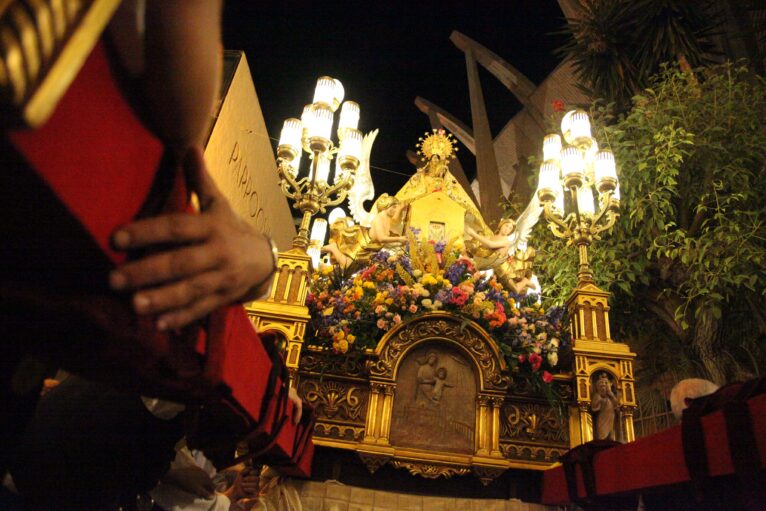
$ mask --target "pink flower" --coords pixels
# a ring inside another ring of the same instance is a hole
[[[553,380],[553,375],[547,371],[544,370],[542,376],[543,381],[546,383],[551,383]]]
[[[409,307],[409,312],[414,314],[415,313],[416,313],[418,309],[417,305],[413,304],[412,303]]]
[[[395,314],[393,317],[393,322],[394,324],[398,324],[401,323],[401,317],[399,314]]]
[[[376,326],[381,330],[387,330],[388,328],[388,322],[382,318],[377,320]]]
[[[536,371],[540,369],[543,360],[541,356],[538,354],[533,352],[529,356],[529,360],[530,364],[532,367],[533,371]]]
[[[508,324],[513,327],[518,325],[519,324],[519,320],[518,317],[514,316],[513,316],[508,319]]]
[[[526,355],[522,354],[520,354],[519,356],[518,354],[518,359],[519,363],[524,363],[526,359]]]
[[[468,294],[462,289],[458,287],[452,287],[451,294],[450,303],[454,304],[458,306],[463,306],[468,299]]]

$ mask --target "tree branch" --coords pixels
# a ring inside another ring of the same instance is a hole
[[[654,289],[650,289],[637,294],[636,296],[641,299],[647,309],[654,314],[667,325],[676,336],[682,341],[686,341],[688,337],[688,331],[683,329],[681,325],[675,318],[675,310],[682,304],[681,299],[675,296],[663,295],[658,291]]]

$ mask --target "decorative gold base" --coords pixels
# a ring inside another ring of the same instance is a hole
[[[245,309],[258,332],[271,332],[279,334],[286,343],[286,365],[293,379],[298,368],[306,327],[310,320],[309,309],[305,306],[311,269],[311,258],[302,250],[294,248],[285,252],[280,252],[277,263],[277,268],[268,298],[251,302]]]
[[[581,282],[566,302],[570,317],[574,360],[575,403],[570,410],[570,438],[572,447],[594,439],[593,420],[590,409],[594,376],[602,372],[607,373],[613,380],[616,387],[619,404],[619,418],[616,437],[621,441],[629,442],[634,440],[633,413],[637,405],[635,398],[635,381],[633,373],[633,362],[636,356],[627,344],[614,341],[611,337],[608,312],[609,308],[608,301],[609,293],[603,291],[593,284]]]

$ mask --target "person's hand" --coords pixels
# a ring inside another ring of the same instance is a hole
[[[270,243],[267,237],[257,232],[234,212],[207,172],[201,148],[196,147],[189,150],[184,160],[184,167],[198,196],[201,208],[201,214],[173,213],[136,221],[117,230],[113,236],[113,244],[120,250],[161,247],[159,251],[122,265],[110,274],[110,283],[113,289],[134,291],[133,304],[137,313],[143,315],[157,315],[157,327],[161,330],[176,329],[182,327],[220,307],[254,295],[258,292],[266,289],[274,264]],[[253,289],[260,282],[261,290]]]
[[[243,468],[237,472],[236,477],[232,485],[224,494],[233,502],[237,502],[242,499],[256,497],[260,494],[260,479],[258,474],[252,466]]]
[[[293,419],[292,417],[293,424],[297,425],[300,421],[302,414],[302,401],[295,388],[291,386],[288,391],[288,399],[293,402],[294,406]]]
[[[242,493],[245,498],[249,498],[258,497],[260,490],[260,480],[259,476],[253,468],[248,468],[241,473],[240,485]]]
[[[205,471],[198,467],[194,466],[172,469],[163,478],[164,483],[176,486],[186,492],[202,498],[209,498],[214,495],[215,485],[213,481]]]

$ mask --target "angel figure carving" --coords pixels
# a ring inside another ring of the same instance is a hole
[[[497,233],[488,235],[479,232],[469,224],[464,227],[466,236],[472,238],[471,242],[466,243],[466,248],[470,256],[474,257],[478,269],[492,269],[501,281],[512,289],[518,294],[523,294],[528,288],[535,288],[532,278],[532,265],[535,255],[535,250],[527,245],[527,240],[543,209],[536,194],[517,220],[503,219],[498,226]]]
[[[323,252],[329,253],[333,261],[346,269],[356,262],[360,264],[369,261],[370,256],[384,248],[395,253],[406,242],[407,238],[392,231],[393,224],[401,222],[401,218],[407,206],[394,197],[384,193],[378,199],[375,204],[376,213],[372,219],[369,227],[353,224],[349,225],[349,220],[346,216],[336,220],[331,227],[330,242],[322,248]]]

